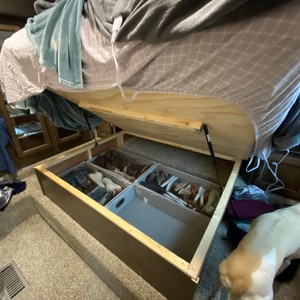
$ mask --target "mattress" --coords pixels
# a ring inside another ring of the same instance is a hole
[[[72,91],[90,91],[111,89],[117,87],[116,67],[113,56],[114,51],[119,67],[119,81],[123,89],[150,92],[195,95],[201,97],[213,97],[231,102],[246,112],[253,124],[255,135],[255,145],[251,154],[265,159],[272,150],[271,139],[273,134],[283,121],[299,95],[300,47],[299,22],[300,18],[299,1],[294,0],[266,12],[245,19],[232,21],[223,26],[215,26],[174,41],[155,44],[148,44],[137,41],[115,44],[113,51],[110,42],[96,30],[86,16],[82,15],[80,31],[84,89]],[[1,86],[9,103],[25,99],[30,96],[41,92],[47,88],[60,91],[70,91],[71,89],[60,83],[57,74],[40,64],[38,55],[34,52],[23,28],[22,29],[4,42],[0,58]]]

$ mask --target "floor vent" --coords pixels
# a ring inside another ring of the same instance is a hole
[[[0,299],[3,299],[8,300],[12,299],[18,294],[26,288],[29,286],[21,273],[21,272],[14,261],[12,261],[12,262],[0,269]]]

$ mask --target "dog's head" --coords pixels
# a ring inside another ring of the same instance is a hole
[[[219,266],[220,280],[224,286],[231,290],[228,297],[229,300],[273,300],[273,292],[272,287],[275,264],[274,265],[275,257],[275,249],[263,257],[257,256],[251,253],[243,253],[243,257],[238,254],[233,252],[231,256],[222,261]]]

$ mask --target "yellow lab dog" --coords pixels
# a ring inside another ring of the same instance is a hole
[[[237,248],[225,259],[220,263],[219,270],[221,283],[226,287],[230,289],[230,293],[227,299],[236,300],[273,300],[273,283],[275,276],[284,270],[290,263],[292,259],[300,258],[300,203],[292,206],[259,216],[252,224],[250,230],[241,241]],[[220,299],[220,289],[215,296],[215,299]]]

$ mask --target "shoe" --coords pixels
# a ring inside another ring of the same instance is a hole
[[[173,186],[175,183],[176,182],[178,181],[178,177],[174,176],[172,176],[173,178],[167,183],[169,184],[167,184],[165,189],[167,190],[165,191],[170,191]]]
[[[159,176],[159,172],[158,170],[154,170],[153,172],[148,175],[147,176],[145,181],[148,183],[152,183],[157,182],[157,177]]]
[[[6,184],[0,184],[0,189],[2,189],[6,186],[11,187],[13,190],[12,195],[14,195],[24,191],[26,188],[26,182],[24,181],[20,181],[22,182],[14,182]]]
[[[184,200],[187,199],[189,199],[191,195],[191,186],[189,183],[189,185],[184,188],[183,188],[179,190],[178,194],[182,196]]]
[[[13,189],[13,188],[6,186],[4,188],[0,189],[0,209],[3,210],[8,204],[12,197]]]
[[[140,184],[145,187],[160,194],[164,194],[166,192],[165,189],[160,186],[156,183],[142,182]]]
[[[204,197],[202,197],[204,194],[206,190],[206,189],[201,186],[199,186],[199,187],[195,196],[196,197],[193,197],[195,203],[197,203],[199,200],[200,198],[200,206],[203,206]],[[201,197],[203,198],[201,203]]]
[[[167,192],[163,194],[165,197],[171,200],[184,207],[187,207],[187,203],[183,200],[170,192]]]
[[[97,171],[94,172],[89,174],[88,177],[96,184],[101,187],[105,188],[105,185],[102,180],[103,178],[103,174],[101,172]]]
[[[120,191],[121,193],[122,188],[121,186],[115,183],[110,179],[106,177],[104,178],[102,179],[104,180],[102,180],[104,184],[107,191],[113,192],[113,194],[114,196],[118,194]]]
[[[93,191],[88,194],[88,196],[100,204],[104,206],[105,205],[113,198],[113,192],[108,192],[105,188],[98,186]]]
[[[219,191],[212,189],[209,194],[207,203],[204,206],[201,211],[203,213],[210,217],[212,216],[218,204],[219,200],[221,196]]]
[[[106,165],[107,161],[107,159],[105,155],[99,155],[93,160],[93,164],[95,164],[101,167],[104,167]]]
[[[167,173],[160,173],[160,174],[158,178],[160,177],[162,181],[163,182],[159,185],[162,187],[167,189],[167,186],[170,184],[168,183],[173,183],[179,178],[174,175],[173,175],[169,177],[168,177]],[[159,184],[159,181],[158,182]]]
[[[199,188],[200,188],[198,184],[193,183],[191,186],[191,194],[190,198],[195,200],[195,196],[196,198],[198,191],[199,193]]]
[[[130,182],[131,182],[135,181],[136,177],[132,176],[129,175],[119,170],[115,170],[114,173],[116,173],[118,175],[122,176],[122,177]]]
[[[84,182],[85,180],[86,182],[87,177],[84,171],[82,170],[74,170],[69,173],[68,173],[61,178],[71,185],[75,187],[75,188],[79,188]]]
[[[183,181],[179,181],[181,182],[176,182],[173,187],[174,192],[178,193],[180,190],[188,185],[189,184]]]
[[[132,176],[136,177],[136,178],[140,176],[148,167],[148,166],[139,165],[138,163],[130,163],[126,165],[123,171],[129,175]]]
[[[105,188],[100,186],[97,187],[89,193],[86,195],[88,196],[94,200],[98,202],[104,197],[107,192]]]
[[[167,180],[168,180],[170,175],[167,173],[163,171],[159,171],[159,174],[156,180],[157,180],[157,182],[161,187],[163,183]]]
[[[115,167],[115,169],[120,169],[118,170],[124,171],[125,166],[128,164],[126,158],[122,156],[116,151],[112,151],[112,156],[110,161],[111,165]]]
[[[113,192],[108,192],[97,202],[104,206],[112,199],[114,195],[113,196]]]

